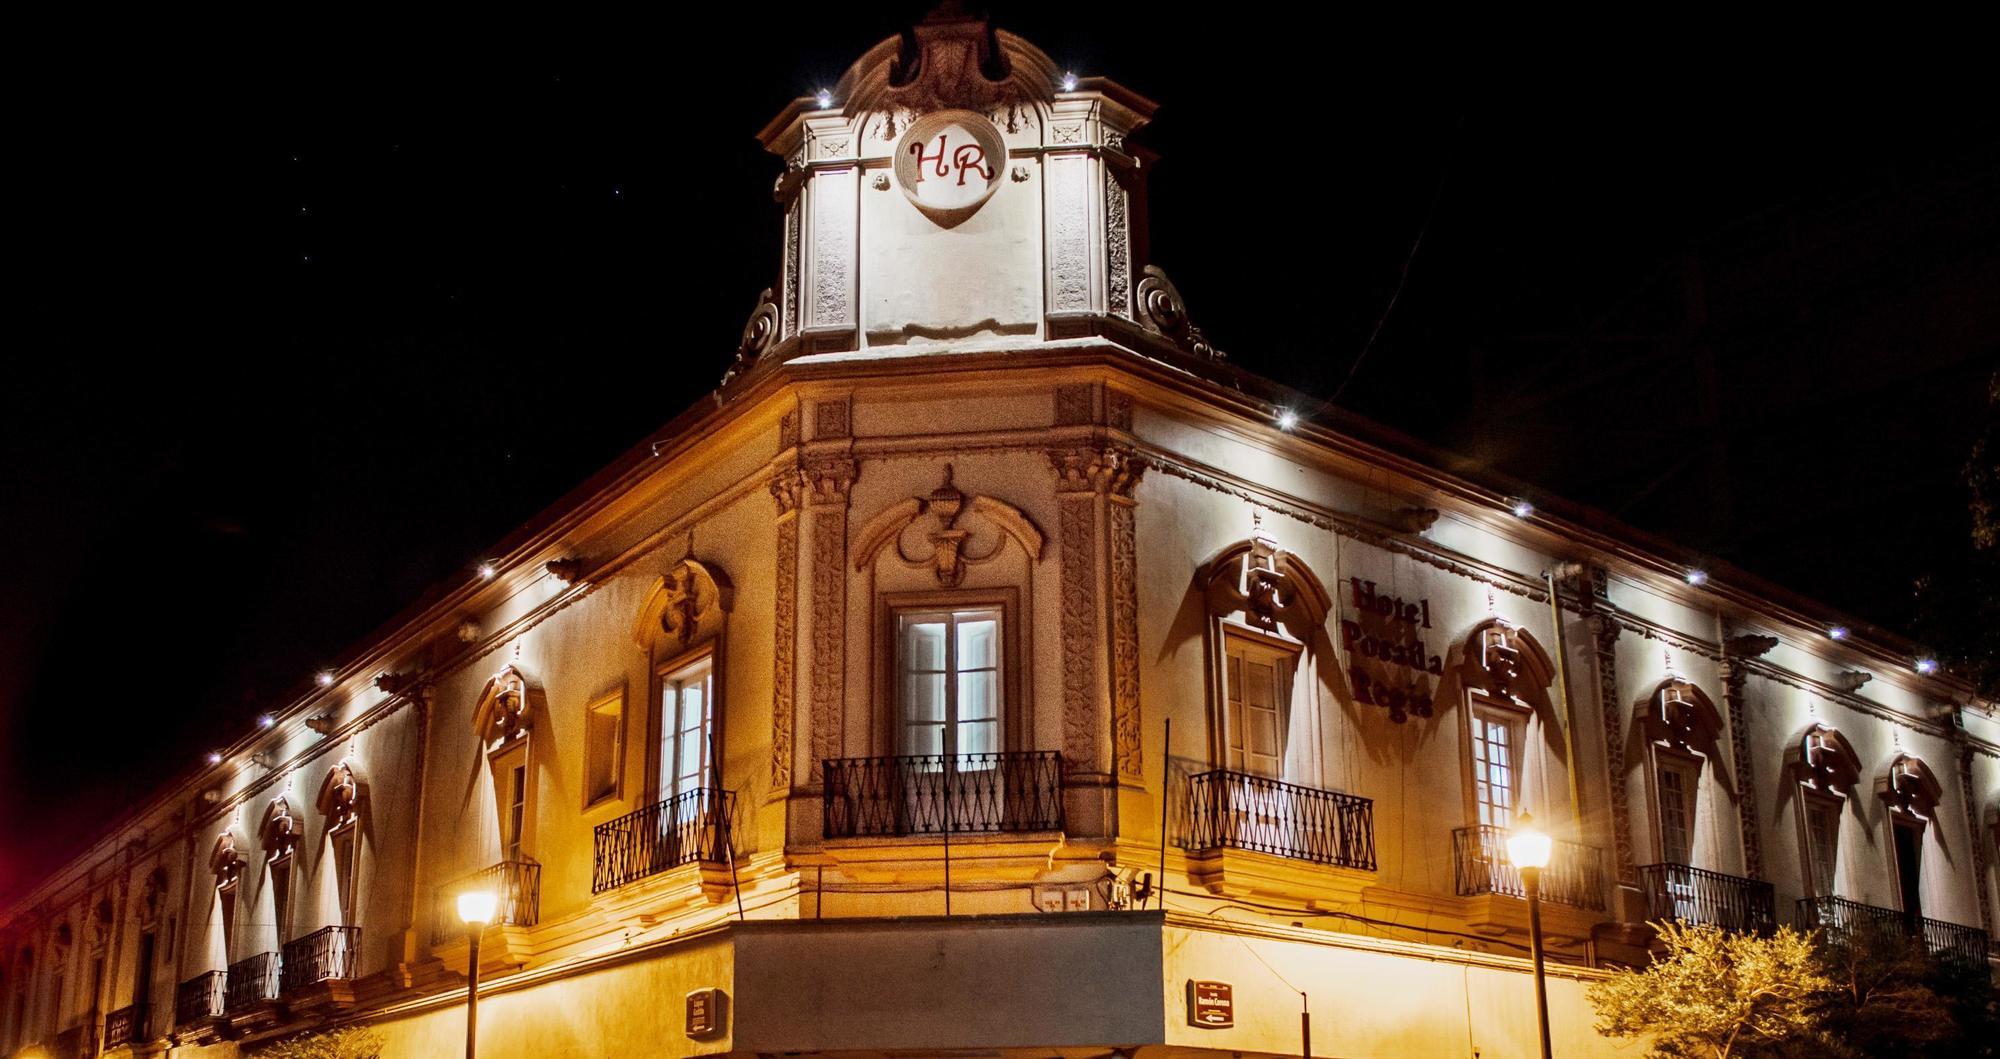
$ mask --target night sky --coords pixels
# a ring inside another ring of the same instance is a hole
[[[120,810],[305,689],[313,671],[433,586],[464,577],[492,543],[713,388],[778,257],[777,164],[752,137],[790,98],[822,86],[923,6],[780,8],[718,4],[701,26],[495,24],[490,40],[393,24],[74,26],[16,42],[12,293],[29,321],[11,340],[0,439],[0,768],[0,893],[24,884]],[[1893,629],[1908,625],[1914,576],[1949,569],[1966,547],[1963,465],[2000,352],[2000,123],[1985,60],[1940,51],[1979,36],[1950,26],[1756,29],[1675,9],[1675,23],[1447,26],[1441,13],[1398,25],[1277,15],[1266,5],[1212,5],[1198,17],[1134,7],[1009,4],[994,15],[1080,73],[1109,75],[1156,99],[1153,249],[1213,341],[1239,363],[1458,453],[1606,511]]]

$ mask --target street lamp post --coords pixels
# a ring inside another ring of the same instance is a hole
[[[1551,858],[1553,841],[1549,835],[1535,827],[1530,816],[1524,813],[1518,818],[1506,841],[1508,856],[1521,875],[1528,905],[1541,1059],[1551,1059],[1550,1029],[1546,997],[1544,951],[1540,912],[1539,875]]]
[[[458,912],[467,929],[469,939],[468,976],[465,1059],[476,1059],[476,1012],[479,971],[479,949],[483,929],[492,919],[496,911],[497,899],[493,893],[484,891],[461,893],[457,899]]]

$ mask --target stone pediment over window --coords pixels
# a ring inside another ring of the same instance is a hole
[[[244,858],[237,848],[235,835],[228,830],[219,835],[209,858],[209,866],[218,886],[234,883],[240,875],[245,865]]]
[[[1031,561],[1040,559],[1045,541],[1042,533],[1019,509],[989,496],[966,496],[953,483],[953,467],[945,466],[942,484],[926,497],[913,497],[892,504],[871,518],[857,533],[852,559],[856,571],[866,570],[886,550],[909,569],[930,569],[940,587],[956,589],[963,581],[967,570],[998,557],[1009,538],[1019,544]]]
[[[633,636],[641,650],[650,651],[656,645],[663,644],[676,652],[721,633],[725,615],[733,608],[734,586],[722,569],[689,557],[676,562],[649,589],[634,625]]]
[[[540,689],[528,682],[519,669],[510,664],[488,681],[482,690],[474,710],[474,729],[487,746],[504,743],[526,733],[542,697]]]
[[[1696,685],[1678,676],[1670,676],[1658,685],[1642,706],[1640,728],[1647,739],[1656,745],[1686,754],[1697,754],[1714,770],[1724,789],[1740,797],[1733,775],[1733,765],[1726,763],[1720,747],[1724,735],[1721,715],[1711,699]]]
[[[1277,547],[1274,539],[1260,532],[1213,555],[1198,572],[1211,616],[1238,619],[1248,626],[1268,632],[1282,631],[1301,643],[1311,643],[1324,626],[1331,609],[1331,598],[1314,572],[1294,554]]]
[[[1798,782],[1813,789],[1829,793],[1843,792],[1853,787],[1860,777],[1862,766],[1857,754],[1839,731],[1823,724],[1812,724],[1785,750],[1784,763]]]
[[[146,876],[138,909],[138,917],[141,927],[150,927],[158,922],[162,908],[167,898],[169,879],[165,868],[156,868]]]
[[[1936,807],[1942,796],[1942,786],[1925,763],[1917,757],[1903,754],[1897,756],[1875,783],[1875,791],[1892,813],[1929,819],[1934,815]]]
[[[295,849],[302,830],[300,822],[291,812],[287,800],[281,797],[273,801],[267,809],[259,834],[259,840],[268,860],[290,855]]]
[[[1468,687],[1478,688],[1495,697],[1540,706],[1549,704],[1548,690],[1554,681],[1554,664],[1540,643],[1524,628],[1496,617],[1477,625],[1464,643],[1461,677]]]
[[[325,820],[329,831],[354,822],[358,817],[359,808],[365,789],[362,780],[350,762],[342,760],[331,768],[322,782],[316,800],[316,807]]]

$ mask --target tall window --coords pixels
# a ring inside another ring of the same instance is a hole
[[[1899,893],[1905,918],[1912,923],[1922,918],[1921,878],[1922,872],[1924,825],[1922,821],[1897,815],[1892,818],[1892,832]]]
[[[1524,748],[1527,716],[1525,711],[1485,700],[1475,700],[1471,713],[1472,731],[1471,737],[1474,801],[1478,824],[1504,828],[1510,828],[1520,807],[1522,789],[1522,753]]]
[[[353,822],[336,829],[331,833],[330,842],[334,868],[336,893],[341,925],[348,926],[355,925],[355,892],[358,828]]]
[[[1699,762],[1683,760],[1661,754],[1658,761],[1658,782],[1657,789],[1661,858],[1664,863],[1687,865],[1691,862],[1699,783]]]
[[[218,902],[218,909],[221,921],[222,960],[226,964],[234,959],[235,953],[234,937],[235,933],[236,911],[239,884],[237,879],[233,877],[220,883],[217,888]]]
[[[662,681],[659,721],[660,744],[658,749],[659,789],[661,800],[669,800],[706,785],[713,751],[713,659],[705,659],[667,675]]]
[[[1003,749],[1000,726],[1002,635],[1002,612],[996,608],[900,612],[897,616],[898,666],[901,705],[898,750],[903,755],[943,756],[957,767],[981,767],[979,762],[959,762],[963,756],[997,753]]]
[[[1286,728],[1283,706],[1289,699],[1297,653],[1281,640],[1229,627],[1224,633],[1226,768],[1269,778],[1283,777]]]
[[[291,849],[286,849],[283,853],[272,858],[268,864],[276,939],[280,947],[288,939],[293,859]]]
[[[503,836],[507,860],[518,861],[522,856],[523,835],[526,819],[527,773],[525,761],[507,762],[502,771],[504,801],[502,806]]]
[[[1805,802],[1803,808],[1808,885],[1812,896],[1827,897],[1836,895],[1836,871],[1841,804],[1837,799],[1801,792]]]

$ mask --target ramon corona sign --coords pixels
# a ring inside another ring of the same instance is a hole
[[[1342,649],[1347,662],[1351,691],[1356,701],[1387,708],[1393,722],[1404,723],[1410,715],[1431,717],[1435,678],[1443,675],[1443,656],[1433,653],[1423,639],[1433,627],[1428,599],[1408,600],[1378,592],[1375,582],[1352,577],[1340,624]]]
[[[1190,1025],[1201,1028],[1220,1029],[1233,1026],[1233,986],[1226,982],[1190,979],[1187,984],[1187,1011]]]
[[[972,216],[997,191],[1008,152],[1005,143],[990,119],[981,114],[964,110],[946,110],[925,115],[911,124],[897,144],[894,159],[895,179],[908,201],[941,227],[951,228]]]

